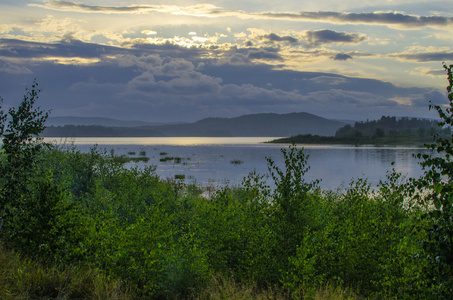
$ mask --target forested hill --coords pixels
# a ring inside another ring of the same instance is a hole
[[[208,118],[192,123],[182,124],[160,125],[133,127],[107,126],[95,126],[97,125],[85,126],[79,125],[51,126],[46,129],[43,135],[47,137],[87,137],[91,136],[102,137],[106,137],[147,136],[151,137],[156,136],[203,136],[234,137],[285,136],[290,136],[298,134],[314,134],[324,136],[333,135],[337,130],[345,125],[345,123],[331,120],[310,114],[301,112],[301,113],[280,114],[270,113],[246,115],[234,118]]]

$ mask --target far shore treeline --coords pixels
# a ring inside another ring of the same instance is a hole
[[[438,135],[445,138],[451,135],[451,127],[447,126],[443,127],[439,127],[437,121],[427,119],[411,118],[405,117],[399,118],[387,116],[383,116],[378,120],[357,122],[353,125],[348,124],[338,129],[334,136],[324,136],[309,134],[300,134],[293,136],[269,141],[273,143],[319,144],[338,144],[361,145],[414,145],[421,146],[432,141],[434,135]]]

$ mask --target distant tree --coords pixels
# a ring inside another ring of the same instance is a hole
[[[385,131],[381,128],[376,128],[375,133],[374,131],[373,137],[378,138],[386,137],[385,136]]]
[[[349,124],[348,124],[343,127],[339,128],[336,132],[335,136],[337,137],[349,135],[350,132],[352,128],[353,127]]]
[[[423,138],[425,137],[426,133],[426,129],[424,128],[419,128],[417,131],[417,133],[418,137]]]
[[[355,137],[360,138],[364,135],[363,134],[360,130],[355,130],[354,134],[352,135]]]

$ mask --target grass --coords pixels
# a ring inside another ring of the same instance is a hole
[[[62,268],[55,266],[49,266],[20,256],[12,251],[7,249],[0,242],[0,299],[104,299],[121,300],[134,299],[129,294],[126,287],[121,280],[108,278],[107,276],[99,271],[75,266]]]
[[[182,160],[182,158],[180,157],[174,157],[166,156],[164,157],[159,159],[160,162],[162,162],[172,161],[176,164],[180,164]]]
[[[184,180],[185,178],[185,174],[177,174],[173,177],[177,180]]]
[[[122,300],[137,299],[135,295],[128,291],[126,284],[118,279],[110,278],[98,270],[75,266],[62,268],[58,266],[50,266],[23,257],[6,248],[0,242],[0,299],[100,299]],[[290,299],[289,295],[279,287],[273,287],[264,289],[260,288],[254,283],[239,283],[232,278],[218,275],[211,278],[204,289],[190,298],[198,300],[246,300],[250,299],[261,300],[271,299],[276,300]],[[309,293],[300,293],[299,299],[328,300],[357,300],[362,299],[350,292],[328,287]]]
[[[233,161],[232,159],[230,163],[236,165],[244,164],[243,163],[243,161],[238,159],[234,159]]]
[[[124,155],[119,155],[121,156],[114,156],[114,160],[122,164],[128,163],[131,162],[143,162],[147,163],[148,162],[150,158],[148,157],[128,157]]]
[[[239,283],[230,277],[218,276],[213,276],[205,289],[194,298],[198,300],[247,300],[251,299],[256,300],[278,300],[295,299],[294,296],[292,297],[285,291],[278,287],[272,287],[265,289],[259,288],[255,283]],[[309,291],[300,292],[297,299],[326,300],[356,300],[363,299],[351,292],[326,286],[326,287],[311,292]]]

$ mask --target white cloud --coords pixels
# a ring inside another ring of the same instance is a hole
[[[156,35],[157,33],[156,31],[150,30],[142,30],[141,33],[148,35]]]

